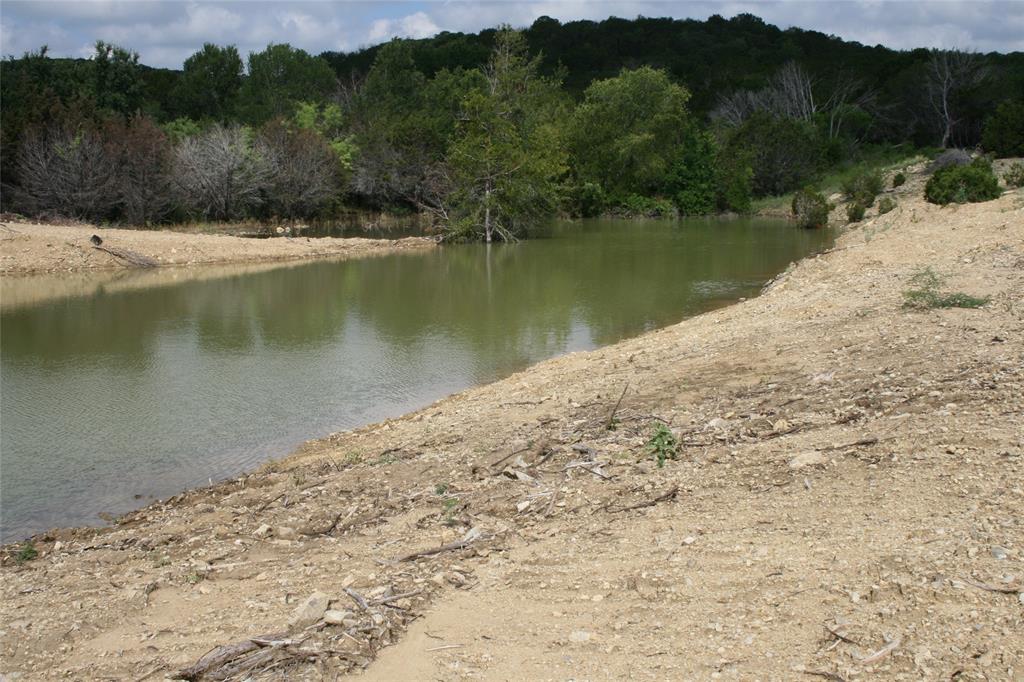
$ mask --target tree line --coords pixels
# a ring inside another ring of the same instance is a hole
[[[794,29],[782,31],[746,14],[729,20],[713,17],[705,22],[643,19],[566,23],[542,17],[524,32],[504,29],[391,42],[355,53],[312,55],[283,43],[243,57],[234,46],[205,45],[177,71],[146,68],[132,50],[99,42],[91,60],[52,59],[42,50],[2,61],[0,126],[4,209],[27,213],[149,225],[182,220],[325,219],[351,207],[428,212],[452,239],[510,240],[525,235],[536,221],[552,214],[696,215],[748,209],[753,198],[786,193],[805,185],[825,170],[897,148],[982,145],[1001,155],[1024,155],[1024,56],[924,50],[897,52]]]

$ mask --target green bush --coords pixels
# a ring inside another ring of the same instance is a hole
[[[986,120],[982,136],[982,144],[983,148],[1001,157],[1024,156],[1024,101],[1003,101]]]
[[[884,183],[881,173],[875,170],[864,170],[848,178],[841,183],[841,190],[846,199],[867,207],[872,205],[876,196],[882,191]]]
[[[655,218],[674,217],[678,214],[676,208],[672,201],[658,197],[647,197],[635,194],[618,198],[612,202],[613,207],[611,212],[618,215],[624,215],[630,217],[648,217]]]
[[[752,187],[754,196],[778,196],[793,190],[810,181],[820,168],[822,160],[820,138],[816,129],[808,123],[760,112],[751,116],[742,124],[730,132],[723,151],[724,163],[736,167],[747,166],[752,169]]]
[[[849,204],[846,210],[848,222],[852,223],[861,221],[864,218],[866,210],[865,206],[858,201],[854,201]]]
[[[791,206],[793,215],[798,226],[807,229],[819,228],[828,225],[829,205],[822,193],[806,188],[795,192]]]
[[[906,181],[906,177],[904,173],[898,171],[893,178],[892,185],[893,188],[897,188],[903,185]]]
[[[985,201],[997,198],[1000,194],[998,180],[994,173],[990,162],[984,158],[980,158],[966,166],[948,166],[937,170],[927,183],[925,190],[925,199],[933,204],[945,205],[952,203],[972,203]]]
[[[885,197],[880,200],[878,209],[879,215],[883,215],[893,210],[896,206],[895,201],[889,197]]]
[[[1008,169],[1004,175],[1004,180],[1008,187],[1024,187],[1024,163],[1016,162]]]

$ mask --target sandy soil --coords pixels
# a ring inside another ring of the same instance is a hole
[[[189,234],[180,232],[128,230],[87,226],[51,225],[9,222],[0,224],[0,275],[70,272],[84,270],[130,268],[131,264],[122,259],[93,247],[89,238],[95,234],[103,238],[102,246],[139,253],[161,265],[176,266],[206,264],[246,263],[357,256],[400,249],[429,248],[435,245],[434,240],[423,238],[407,238],[396,240],[352,238],[293,238],[253,239],[222,235]]]
[[[110,530],[55,531],[35,539],[40,556],[29,561],[4,560],[0,608],[2,669],[32,679],[163,679],[187,667],[218,646],[207,670],[223,679],[323,679],[349,672],[371,680],[653,679],[1014,680],[1024,677],[1024,196],[1019,190],[985,204],[940,208],[920,202],[921,178],[916,176],[897,194],[899,209],[848,228],[832,251],[794,266],[760,297],[606,348],[547,361],[500,382],[463,392],[405,417],[308,444],[297,454],[251,475],[183,495],[124,517]],[[927,265],[948,276],[948,289],[992,298],[981,309],[904,310],[901,293],[914,270]],[[678,442],[678,458],[657,467],[646,445],[657,424],[668,424]]]

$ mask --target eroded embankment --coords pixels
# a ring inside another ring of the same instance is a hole
[[[915,179],[900,191],[898,209],[849,229],[831,252],[797,265],[759,298],[609,347],[547,361],[500,382],[464,392],[408,416],[309,444],[299,454],[261,471],[130,514],[111,529],[54,532],[36,540],[39,557],[21,564],[5,559],[2,586],[3,668],[32,678],[156,679],[186,668],[241,679],[317,679],[352,670],[374,679],[677,679],[738,678],[1013,679],[1024,672],[1024,620],[1019,590],[1024,579],[1024,430],[1024,199],[1019,191],[985,204],[940,209],[917,200],[921,184]],[[981,309],[903,310],[901,293],[911,273],[925,265],[948,276],[947,288],[992,299]],[[678,458],[658,469],[645,445],[658,424],[668,424],[678,444]],[[235,647],[199,661],[213,646]]]
[[[291,238],[253,239],[223,235],[192,234],[169,231],[151,231],[98,228],[86,226],[3,223],[0,227],[0,275],[15,275],[129,268],[136,265],[130,260],[136,255],[159,266],[253,263],[351,257],[409,249],[432,248],[437,242],[427,238],[406,238],[394,240],[353,238]],[[103,240],[98,249],[90,240],[94,234]]]

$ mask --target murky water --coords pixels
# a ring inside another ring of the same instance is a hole
[[[7,542],[53,526],[101,523],[99,512],[122,512],[198,484],[227,477],[287,453],[304,440],[407,412],[460,389],[499,378],[534,362],[566,352],[608,344],[758,292],[762,284],[794,260],[826,246],[829,235],[762,220],[697,220],[680,222],[591,221],[553,225],[547,237],[509,246],[466,245],[352,261],[200,271],[192,280],[182,270],[6,282],[0,328],[0,522]]]

